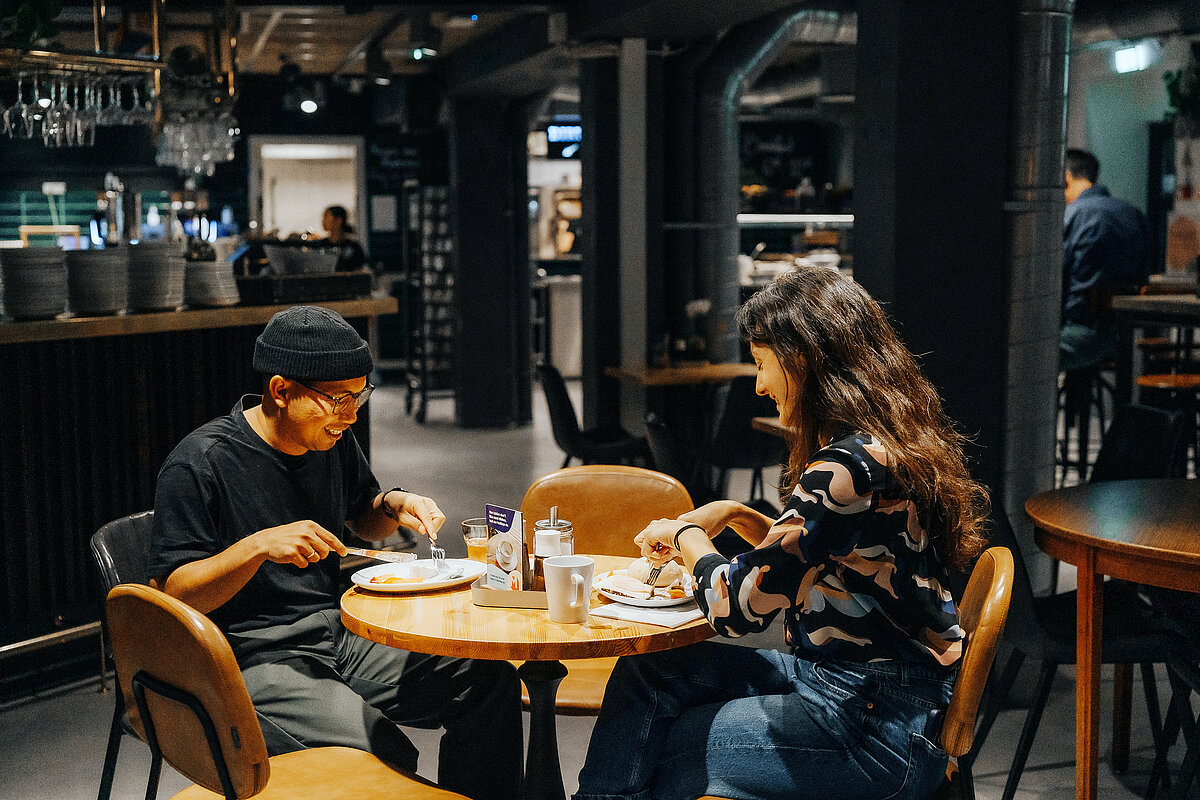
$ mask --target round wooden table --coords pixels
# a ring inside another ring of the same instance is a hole
[[[531,800],[562,800],[565,796],[556,740],[555,699],[558,684],[567,673],[560,660],[628,655],[671,649],[702,641],[716,634],[704,618],[673,629],[591,615],[584,625],[552,623],[545,609],[483,607],[474,605],[467,585],[448,590],[423,594],[369,592],[353,587],[341,597],[341,618],[347,629],[367,639],[406,650],[454,657],[525,661],[517,671],[529,690],[530,728],[523,796]],[[632,558],[596,555],[596,573],[627,566]],[[611,602],[593,592],[592,608]]]
[[[1035,538],[1040,548],[1053,557],[1076,566],[1078,571],[1076,701],[1077,727],[1076,798],[1096,798],[1099,739],[1099,683],[1103,577],[1107,575],[1134,582],[1200,593],[1200,481],[1179,479],[1103,482],[1044,492],[1029,498],[1024,508],[1036,527]]]

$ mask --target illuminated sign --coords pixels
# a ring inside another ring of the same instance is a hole
[[[549,142],[556,143],[580,142],[582,139],[582,127],[579,125],[549,125],[547,128],[547,138]]]

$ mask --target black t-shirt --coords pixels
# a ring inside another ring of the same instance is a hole
[[[350,429],[329,451],[311,451],[298,457],[281,453],[262,440],[245,419],[243,411],[262,402],[260,396],[245,395],[229,415],[213,420],[187,436],[168,457],[158,476],[149,574],[163,578],[183,564],[213,556],[254,532],[308,518],[345,539],[351,536],[344,524],[366,510],[381,489]],[[294,622],[319,610],[337,608],[339,568],[337,555],[305,567],[264,561],[249,582],[231,599],[208,615],[224,632],[237,633]]]

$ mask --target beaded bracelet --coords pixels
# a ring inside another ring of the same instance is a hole
[[[685,531],[692,528],[700,529],[707,537],[707,532],[703,526],[693,523],[681,527],[674,536],[673,541],[673,546],[676,551],[680,553],[679,540],[680,535]]]

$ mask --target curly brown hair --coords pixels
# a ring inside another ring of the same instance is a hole
[[[984,521],[989,511],[988,493],[967,472],[963,447],[966,440],[943,411],[940,397],[893,329],[880,305],[853,281],[826,267],[802,267],[783,275],[750,298],[737,313],[737,323],[744,339],[770,349],[799,388],[790,417],[797,420],[781,485],[781,497],[785,502],[820,442],[845,429],[871,434],[889,453],[890,466],[901,489],[915,500],[919,519],[946,565],[962,569],[985,547]]]

